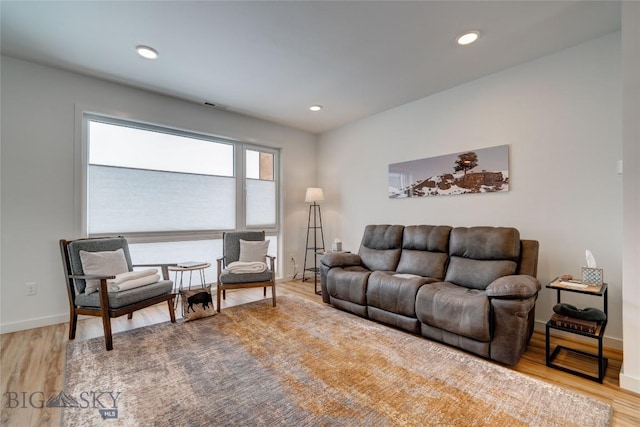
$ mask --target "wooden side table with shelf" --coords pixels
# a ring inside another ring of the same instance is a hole
[[[578,330],[552,324],[550,319],[546,324],[546,344],[545,348],[546,362],[547,366],[602,383],[608,363],[608,359],[603,356],[603,338],[607,323],[608,317],[599,326],[594,333],[585,332]],[[593,354],[588,352],[559,345],[551,352],[550,340],[551,338],[550,334],[551,330],[556,330],[579,335],[597,340],[598,346],[597,354]],[[555,360],[561,350],[563,350],[591,358],[597,362],[598,370],[598,374],[594,376],[556,363]],[[598,286],[591,286],[583,289],[559,286],[556,279],[545,287],[557,291],[557,303],[561,304],[561,292],[569,292],[589,295],[603,298],[603,311],[608,316],[608,285],[605,283]]]

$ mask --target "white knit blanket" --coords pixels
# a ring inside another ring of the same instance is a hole
[[[116,275],[114,279],[107,280],[108,292],[118,292],[143,286],[153,283],[158,282],[160,278],[157,269],[149,269],[147,270],[127,272]]]
[[[231,273],[235,274],[254,273],[261,273],[267,270],[267,265],[262,262],[244,262],[236,261],[238,262],[233,262],[227,265],[227,270]]]

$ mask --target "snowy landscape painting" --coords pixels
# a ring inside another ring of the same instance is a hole
[[[404,162],[389,164],[388,189],[390,198],[428,197],[432,196],[509,191],[509,160],[508,145],[493,147]]]

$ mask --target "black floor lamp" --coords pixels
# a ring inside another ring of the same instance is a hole
[[[320,204],[316,203],[324,200],[324,197],[322,188],[307,188],[305,198],[305,202],[312,203],[309,208],[308,226],[307,228],[306,247],[303,272],[302,281],[306,281],[306,271],[313,272],[314,276],[318,273],[317,258],[317,254],[325,251]],[[313,251],[312,255],[313,261],[313,267],[307,267],[308,251]],[[320,241],[318,241],[318,231],[320,234]]]

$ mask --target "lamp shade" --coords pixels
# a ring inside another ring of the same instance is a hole
[[[323,201],[324,197],[322,188],[307,188],[306,192],[305,201],[306,202],[312,202]]]

